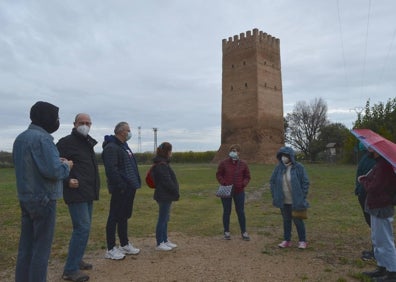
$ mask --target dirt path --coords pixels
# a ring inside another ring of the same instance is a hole
[[[170,252],[159,252],[154,249],[154,238],[136,239],[133,244],[142,249],[138,256],[127,256],[123,261],[112,261],[103,258],[104,252],[88,253],[84,259],[93,264],[95,269],[86,272],[90,275],[90,281],[106,282],[111,281],[137,281],[141,282],[148,281],[359,281],[350,276],[363,270],[352,264],[346,263],[349,259],[339,262],[336,256],[333,261],[332,255],[323,253],[311,244],[307,250],[299,250],[294,246],[288,249],[279,249],[273,239],[260,235],[251,234],[252,241],[246,242],[235,236],[229,241],[223,240],[221,236],[212,238],[188,237],[182,234],[171,234],[172,241],[178,244],[178,248]],[[49,282],[63,282],[61,278],[63,262],[51,261],[49,268]],[[352,261],[355,255],[351,249],[345,253],[350,253]]]

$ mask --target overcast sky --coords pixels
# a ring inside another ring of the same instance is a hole
[[[53,134],[55,141],[70,133],[75,115],[80,112],[90,113],[92,121],[91,135],[99,141],[95,151],[101,151],[103,136],[112,133],[116,122],[129,121],[133,131],[133,138],[128,142],[134,151],[138,150],[138,126],[141,126],[141,151],[153,151],[153,127],[158,128],[158,143],[169,140],[174,146],[174,151],[197,151],[216,150],[220,147],[221,116],[222,40],[255,28],[280,39],[284,113],[291,112],[296,102],[323,98],[328,106],[328,119],[332,122],[341,122],[349,128],[356,119],[356,112],[370,98],[372,105],[396,97],[396,1],[392,0],[275,0],[209,0],[205,1],[181,0],[101,0],[38,0],[34,1],[2,0],[0,6],[0,151],[12,151],[12,140],[30,124],[29,109],[38,100],[53,103],[60,108],[61,128]]]

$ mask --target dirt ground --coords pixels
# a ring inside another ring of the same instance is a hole
[[[344,254],[338,252],[332,253],[321,253],[320,249],[311,244],[306,250],[300,250],[295,245],[288,249],[279,249],[274,238],[268,238],[263,235],[251,234],[251,241],[242,241],[239,236],[235,236],[229,241],[223,240],[221,236],[215,237],[188,237],[182,234],[170,233],[170,238],[173,242],[178,244],[178,248],[168,252],[155,251],[154,238],[137,239],[133,242],[136,247],[141,248],[140,254],[128,256],[123,261],[115,261],[104,259],[104,251],[100,251],[86,254],[85,260],[93,264],[94,268],[86,273],[90,275],[90,281],[106,282],[111,281],[137,281],[141,282],[148,281],[359,281],[351,276],[357,273],[361,273],[362,269],[348,262],[347,254],[352,261],[355,255],[359,255],[360,250],[344,250]],[[48,274],[50,282],[60,282],[64,262],[51,260]],[[338,255],[344,258],[339,260]],[[374,266],[366,266],[370,269]]]

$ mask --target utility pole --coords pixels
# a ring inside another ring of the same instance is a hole
[[[158,128],[153,128],[154,134],[154,153],[156,152],[157,146],[157,134]]]
[[[141,153],[141,148],[142,150],[141,145],[141,126],[138,126],[138,153]]]

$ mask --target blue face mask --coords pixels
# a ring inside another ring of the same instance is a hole
[[[237,160],[239,157],[238,158],[238,153],[234,151],[230,151],[232,152],[229,152],[229,157],[233,159],[233,160]]]
[[[128,132],[126,139],[126,141],[130,140],[132,136],[132,133],[130,132]]]

